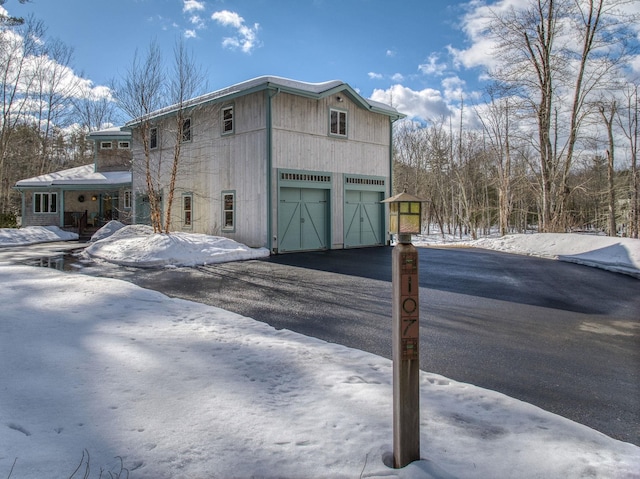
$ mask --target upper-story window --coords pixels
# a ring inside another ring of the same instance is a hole
[[[227,106],[222,109],[222,134],[229,134],[234,132],[234,106]]]
[[[131,209],[132,205],[132,191],[130,190],[125,190],[124,193],[123,205],[124,209]]]
[[[118,144],[118,148],[121,149],[129,149],[130,147],[130,142],[128,141],[119,141]]]
[[[330,134],[334,135],[347,137],[347,113],[346,111],[331,109],[330,112]]]
[[[150,149],[154,149],[158,148],[158,128],[156,127],[151,127],[149,131],[149,147]]]
[[[187,142],[191,141],[192,137],[191,128],[191,119],[189,118],[185,118],[182,123],[181,136],[181,141],[183,142]]]
[[[101,141],[100,144],[100,149],[112,149],[112,142],[110,141]]]

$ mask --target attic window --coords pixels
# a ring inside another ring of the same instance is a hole
[[[112,142],[110,141],[104,141],[100,142],[100,149],[112,149]]]
[[[342,110],[330,109],[330,134],[336,136],[347,137],[347,112]]]

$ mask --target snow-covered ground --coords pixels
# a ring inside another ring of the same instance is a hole
[[[405,478],[640,478],[640,448],[608,437],[596,431],[507,396],[426,372],[421,373],[421,459],[399,471],[389,467],[392,450],[392,405],[391,360],[283,330],[217,308],[176,299],[121,281],[6,264],[0,265],[0,478],[70,477],[80,464],[76,477],[118,476],[123,465],[131,478]],[[119,233],[128,239],[125,246],[117,244],[117,233],[96,242],[87,249],[105,260],[125,254],[129,261],[195,265],[198,249],[212,248],[207,262],[223,261],[225,248],[235,260],[240,246],[197,235],[183,237],[189,248],[174,240],[156,243],[132,231]],[[559,250],[540,237],[544,251],[519,251],[556,257],[589,254],[588,250]],[[591,249],[597,251],[598,264],[623,262],[615,249],[597,243]],[[639,269],[639,240],[612,242],[623,244],[632,268]],[[518,250],[508,237],[498,241],[511,252]],[[144,246],[152,244],[165,252],[153,255]],[[581,237],[569,243],[582,244]],[[0,244],[7,234],[3,229]]]

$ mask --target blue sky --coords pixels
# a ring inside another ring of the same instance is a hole
[[[526,4],[526,0],[70,0],[32,0],[22,5],[16,0],[7,0],[4,5],[10,14],[20,16],[32,14],[46,23],[49,37],[56,37],[74,49],[73,69],[76,74],[91,81],[94,87],[100,87],[124,75],[137,48],[142,56],[153,39],[159,43],[170,65],[175,42],[181,37],[197,62],[207,73],[207,92],[260,76],[273,75],[311,82],[320,82],[338,79],[346,82],[366,97],[391,104],[411,118],[434,119],[450,115],[458,117],[460,98],[465,98],[465,118],[469,110],[466,106],[480,102],[485,84],[480,78],[493,61],[491,43],[483,34],[488,5],[498,10]],[[640,14],[640,2],[629,2],[624,5],[629,12]],[[640,74],[640,55],[632,61],[632,71]]]
[[[196,61],[207,73],[209,91],[262,75],[272,75],[313,82],[337,79],[345,81],[366,97],[400,86],[405,94],[424,104],[425,113],[438,114],[457,96],[451,92],[460,86],[469,91],[482,88],[477,82],[482,68],[465,68],[455,62],[450,47],[460,50],[468,47],[461,23],[469,2],[436,0],[82,0],[35,0],[23,5],[14,0],[8,0],[5,6],[10,14],[25,16],[31,13],[46,23],[49,37],[57,37],[74,49],[74,70],[97,86],[107,84],[111,78],[122,76],[130,64],[135,50],[145,51],[152,39],[158,40],[169,62],[177,38],[184,38]]]

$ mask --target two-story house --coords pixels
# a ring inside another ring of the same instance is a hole
[[[81,235],[93,231],[110,220],[116,219],[126,224],[131,222],[132,203],[131,142],[131,132],[118,127],[90,133],[87,138],[94,143],[94,163],[18,181],[14,188],[21,192],[22,200],[22,226],[58,226],[62,228],[78,231]]]
[[[180,110],[175,106],[162,109],[144,118],[131,121],[125,127],[131,129],[134,164],[133,184],[135,221],[139,223],[148,221],[149,213],[147,185],[144,172],[145,156],[140,135],[147,134],[152,168],[160,177],[160,204],[166,208],[170,169],[176,138],[181,140],[179,166],[173,201],[171,230],[221,235],[253,247],[268,247],[273,253],[383,245],[388,241],[385,210],[380,201],[391,194],[392,150],[392,123],[403,116],[392,107],[363,98],[350,86],[340,81],[309,83],[276,77],[264,76],[195,98],[183,104]],[[175,135],[177,111],[182,115],[181,135]]]

